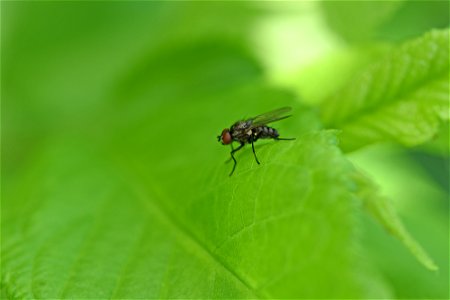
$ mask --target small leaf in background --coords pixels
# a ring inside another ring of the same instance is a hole
[[[448,120],[449,104],[449,90],[448,83],[449,67],[448,56],[449,30],[431,31],[422,37],[407,43],[380,61],[371,66],[342,89],[328,98],[321,106],[321,116],[327,126],[342,129],[342,146],[345,151],[354,150],[362,146],[381,141],[394,141],[410,146],[421,144],[433,138],[437,133],[443,122]]]
[[[362,218],[362,225],[364,229],[363,244],[369,257],[376,264],[377,268],[392,287],[397,299],[447,299],[449,290],[449,213],[448,190],[449,180],[448,165],[440,161],[441,165],[428,164],[427,168],[434,165],[433,174],[423,168],[423,163],[414,154],[417,150],[406,149],[397,145],[380,144],[368,147],[363,150],[353,152],[347,156],[350,161],[374,181],[370,184],[381,197],[388,201],[390,206],[395,208],[405,227],[413,237],[430,256],[439,269],[438,271],[431,271],[418,262],[417,258],[409,253],[407,248],[402,243],[395,241],[393,235],[387,234],[382,226],[368,215]],[[445,186],[438,185],[434,177],[439,173],[443,180],[447,180]],[[379,200],[381,205],[384,200]],[[411,282],[416,283],[412,287]]]
[[[355,172],[353,177],[358,186],[357,197],[362,200],[365,208],[387,231],[401,241],[404,245],[416,258],[423,265],[430,270],[436,271],[438,268],[431,258],[427,254],[423,248],[416,242],[406,229],[398,216],[394,207],[390,201],[385,197],[381,195],[379,190],[369,178],[360,172]]]

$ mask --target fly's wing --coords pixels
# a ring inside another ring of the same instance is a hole
[[[250,119],[252,121],[251,125],[251,129],[252,128],[268,124],[269,123],[284,119],[289,117],[292,115],[286,115],[290,110],[291,112],[291,107],[283,107],[278,109],[262,114]]]

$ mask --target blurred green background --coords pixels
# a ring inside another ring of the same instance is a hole
[[[150,186],[158,195],[168,192],[174,201],[164,200],[170,211],[184,210],[183,204],[216,186],[235,186],[227,177],[231,164],[224,164],[229,150],[217,143],[216,136],[234,121],[286,105],[294,107],[294,117],[276,126],[286,137],[324,128],[318,116],[317,106],[372,63],[400,44],[437,28],[449,28],[448,1],[280,2],[201,2],[139,2],[63,2],[1,1],[2,186],[2,297],[53,296],[59,291],[58,297],[109,297],[98,291],[110,283],[99,284],[97,289],[83,284],[62,288],[56,278],[59,270],[66,275],[68,269],[63,262],[65,255],[77,257],[78,246],[52,238],[52,228],[68,228],[61,235],[74,236],[73,240],[81,239],[90,226],[111,235],[104,247],[110,249],[131,242],[124,237],[141,232],[131,224],[140,210],[127,212],[127,201],[114,187],[123,184],[143,191]],[[407,250],[364,213],[358,212],[360,234],[355,248],[373,274],[372,295],[376,297],[449,299],[449,175],[448,122],[431,141],[411,149],[393,144],[372,145],[346,154],[347,158],[371,177],[394,203],[408,230],[423,246],[440,268],[434,273],[421,266]],[[188,277],[182,282],[160,281],[173,286],[167,293],[161,292],[156,297],[245,297],[238,293],[219,291],[215,294],[204,294],[201,286],[194,292],[186,288]],[[155,297],[150,287],[147,294],[137,283],[119,295]],[[210,215],[206,205],[186,211],[186,219],[194,220]],[[70,273],[75,283],[92,262],[82,261]],[[253,167],[249,151],[240,157],[238,170]],[[97,212],[107,197],[111,199],[103,224]],[[293,297],[291,293],[269,290],[265,296]],[[98,277],[112,270],[94,267],[90,270]],[[233,291],[234,283],[222,283],[222,289]],[[321,292],[312,290],[304,295],[320,298]],[[122,264],[128,254],[107,263]],[[261,146],[262,162],[271,154]],[[93,260],[106,254],[93,249]],[[140,274],[155,273],[150,264]],[[123,282],[139,282],[139,278],[124,277]],[[27,266],[42,260],[42,269]],[[159,281],[141,277],[150,286]],[[143,174],[147,181],[135,179]],[[289,185],[293,180],[279,179]],[[260,172],[252,177],[258,182]]]

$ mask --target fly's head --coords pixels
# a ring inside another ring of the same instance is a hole
[[[226,128],[222,131],[221,135],[217,136],[219,142],[220,142],[224,145],[226,145],[231,144],[232,140],[232,137],[229,129],[227,128]]]

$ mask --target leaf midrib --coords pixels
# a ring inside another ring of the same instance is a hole
[[[132,176],[133,180],[127,180],[127,184],[129,184],[131,192],[133,192],[140,203],[146,210],[155,214],[160,222],[168,226],[179,240],[180,240],[182,245],[188,244],[190,249],[194,248],[198,254],[213,262],[218,268],[223,270],[225,273],[234,278],[243,285],[246,289],[250,291],[253,299],[263,299],[268,297],[260,295],[254,287],[241,275],[236,272],[227,264],[223,261],[211,251],[208,248],[208,247],[189,230],[182,225],[178,220],[161,205],[151,199],[162,199],[170,201],[170,198],[159,188],[154,183],[155,181],[146,173],[146,181],[148,189],[152,192],[151,196],[149,195],[147,190],[142,188],[143,179],[133,175],[127,170],[127,175]]]

